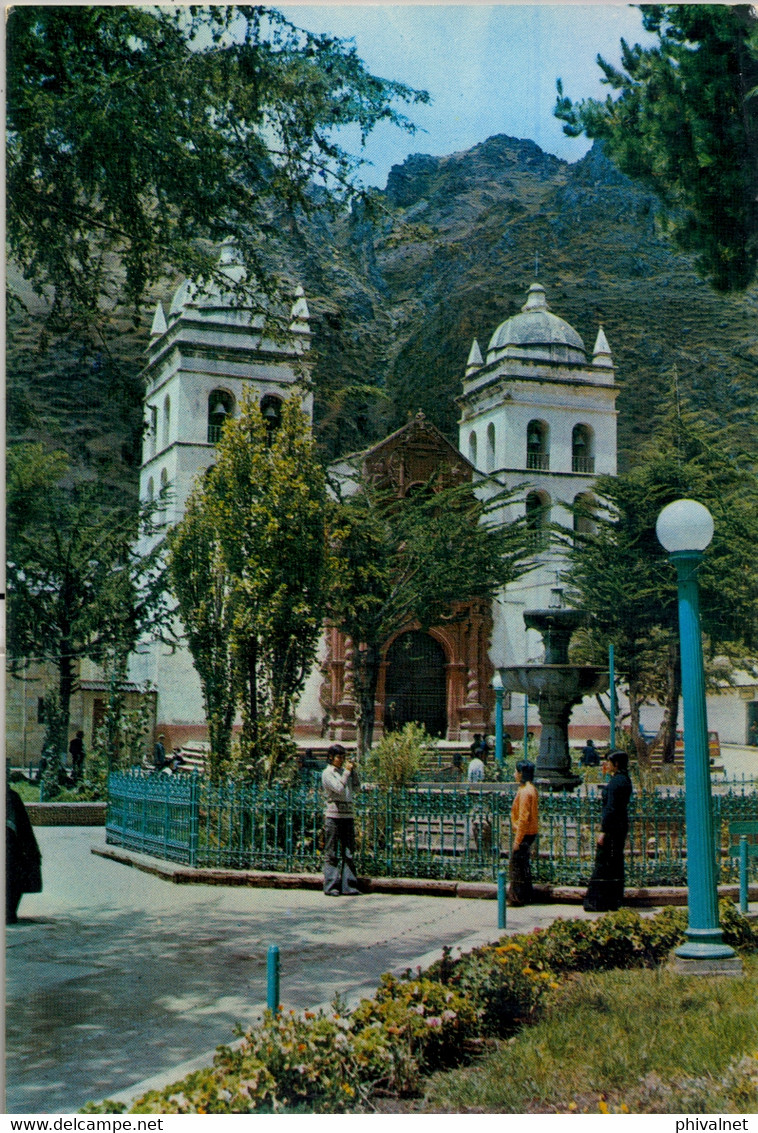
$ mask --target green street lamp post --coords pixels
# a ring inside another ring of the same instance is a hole
[[[502,769],[504,764],[503,745],[503,710],[504,688],[502,679],[497,672],[492,681],[492,685],[495,695],[495,757],[498,768]]]
[[[688,906],[687,942],[675,950],[675,965],[679,970],[699,974],[740,974],[741,962],[732,948],[724,944],[718,918],[717,878],[714,845],[704,675],[697,576],[697,569],[713,534],[713,519],[705,506],[693,500],[680,499],[662,509],[656,524],[657,537],[677,569],[682,693],[684,712],[685,812],[687,856]]]

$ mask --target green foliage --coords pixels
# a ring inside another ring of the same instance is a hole
[[[188,641],[203,688],[211,740],[211,775],[216,781],[228,770],[234,709],[238,706],[243,717],[240,760],[265,781],[290,777],[295,758],[290,736],[294,701],[303,686],[319,640],[324,612],[327,563],[325,524],[326,496],[324,476],[307,421],[296,397],[283,402],[279,426],[270,435],[253,395],[249,391],[242,401],[239,418],[228,421],[217,450],[217,462],[192,492],[184,518],[169,535],[171,580]]]
[[[623,674],[629,689],[631,729],[642,765],[647,763],[647,749],[639,734],[639,705],[651,699],[665,705],[669,747],[674,741],[679,693],[679,671],[676,573],[655,534],[656,519],[665,505],[682,496],[703,502],[714,514],[715,534],[698,572],[703,629],[709,637],[709,653],[733,657],[735,667],[746,665],[746,654],[758,652],[758,579],[754,548],[758,533],[758,494],[751,464],[737,451],[727,430],[715,431],[687,405],[671,399],[651,441],[641,447],[635,467],[618,477],[598,476],[595,489],[603,507],[593,512],[594,532],[574,536],[567,577],[576,603],[592,614],[592,629],[584,635],[584,660],[604,663],[609,643],[615,643],[618,672]]]
[[[114,662],[110,672],[108,701],[104,717],[96,732],[91,750],[86,755],[81,792],[91,798],[107,798],[108,772],[141,765],[143,758],[147,753],[152,719],[152,710],[149,698],[150,687],[146,686],[138,704],[128,710],[125,705],[124,678],[124,668]]]
[[[367,753],[372,743],[374,706],[382,648],[389,638],[416,621],[425,629],[439,621],[467,616],[465,603],[491,600],[499,589],[528,569],[531,561],[523,520],[494,524],[493,517],[513,495],[502,491],[485,500],[475,495],[470,483],[450,484],[441,470],[417,491],[399,500],[396,490],[377,488],[366,475],[355,472],[351,494],[338,495],[330,523],[331,573],[328,616],[354,642],[353,671],[359,715],[359,745]]]
[[[465,1041],[477,1034],[477,1012],[464,994],[422,976],[400,980],[389,974],[384,974],[374,997],[369,1000],[362,1000],[350,1017],[351,1032],[359,1060],[369,1062],[368,1053],[375,1043],[380,1050],[379,1034],[385,1036],[385,1054],[375,1071],[374,1086],[400,1093],[412,1092],[418,1086],[421,1075],[436,1066],[453,1064],[460,1060]]]
[[[68,719],[63,710],[58,692],[51,689],[44,696],[44,712],[45,730],[41,754],[45,766],[42,778],[42,795],[47,802],[54,799],[59,795],[66,780],[64,764],[67,743]]]
[[[222,5],[205,7],[15,7],[7,26],[8,122],[8,234],[12,255],[36,289],[54,288],[56,314],[91,319],[118,290],[109,253],[116,253],[125,268],[126,298],[138,305],[150,283],[173,270],[192,278],[214,274],[208,244],[234,235],[259,286],[276,278],[268,251],[277,232],[273,214],[312,210],[323,197],[313,191],[314,179],[330,192],[350,196],[358,162],[340,147],[334,131],[351,123],[359,127],[362,142],[378,121],[413,129],[392,103],[427,102],[426,94],[368,74],[351,46],[339,39],[300,31],[274,10],[261,7]]]
[[[758,1038],[758,1018],[755,1007],[758,984],[758,957],[744,957],[744,976],[739,979],[707,979],[683,976],[663,968],[580,973],[563,984],[534,1025],[523,1029],[508,1041],[492,1044],[472,1065],[434,1075],[426,1084],[422,1112],[625,1114],[755,1113],[758,1102],[758,1060],[754,1055]]]
[[[447,984],[455,987],[471,1003],[477,1006],[482,1034],[505,1036],[535,1018],[551,990],[557,987],[555,977],[541,957],[535,958],[528,944],[520,937],[510,939],[496,946],[488,946],[476,950],[456,965],[454,975],[447,978]]]
[[[132,510],[104,488],[92,483],[69,486],[67,459],[62,452],[47,453],[40,444],[20,444],[9,449],[7,473],[8,541],[8,620],[10,656],[15,667],[24,667],[30,660],[47,661],[57,668],[63,752],[66,748],[70,700],[77,677],[76,663],[84,657],[102,663],[115,651],[124,659],[143,632],[160,633],[167,619],[162,542],[153,536],[152,506]],[[150,549],[138,543],[139,534],[151,536]]]
[[[679,247],[697,254],[698,266],[718,290],[743,288],[753,280],[758,252],[758,214],[756,210],[756,186],[758,182],[758,111],[754,94],[758,79],[758,27],[754,10],[746,5],[683,4],[679,5],[642,5],[644,29],[657,35],[660,43],[648,49],[622,42],[622,70],[597,57],[605,81],[618,96],[610,95],[603,102],[592,98],[575,105],[565,96],[559,79],[555,114],[565,122],[565,133],[603,139],[622,171],[653,189],[667,208],[670,229]]]
[[[188,644],[202,686],[210,746],[210,774],[214,782],[223,777],[230,763],[233,725],[236,706],[232,649],[233,598],[231,581],[223,560],[220,543],[205,498],[205,485],[199,484],[188,498],[182,520],[168,534],[168,564],[172,587]]]
[[[381,739],[371,750],[365,761],[365,776],[368,781],[375,782],[381,787],[403,787],[417,780],[419,773],[429,760],[435,757],[437,752],[437,744],[422,725],[411,722],[398,731],[387,733]]]

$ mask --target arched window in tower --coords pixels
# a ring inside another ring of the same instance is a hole
[[[153,405],[148,405],[144,425],[144,445],[145,457],[148,458],[155,454],[157,447],[157,407]]]
[[[545,550],[548,545],[548,527],[550,515],[550,498],[544,493],[533,491],[527,494],[525,503],[526,521],[529,547],[533,550]]]
[[[531,420],[527,428],[527,468],[533,470],[549,470],[549,429],[545,422],[538,420]]]
[[[208,401],[208,422],[207,437],[208,443],[215,444],[219,442],[226,419],[234,413],[234,399],[228,391],[217,389],[210,393]]]
[[[573,518],[573,530],[575,536],[590,535],[595,534],[597,527],[595,518],[597,506],[597,502],[592,493],[580,493],[574,499],[572,508]]]
[[[594,473],[594,458],[593,433],[591,428],[584,424],[577,424],[572,430],[572,471],[582,473]]]
[[[260,403],[260,411],[265,423],[267,431],[267,441],[270,446],[275,432],[279,427],[281,423],[282,403],[281,399],[272,394],[266,394]]]
[[[476,432],[472,430],[469,436],[468,444],[469,452],[468,454],[470,462],[477,468],[477,437]]]
[[[148,504],[152,503],[154,499],[154,482],[152,477],[149,477],[147,485],[147,490],[146,499]]]
[[[487,442],[486,447],[486,459],[485,468],[487,472],[492,472],[495,467],[496,445],[496,436],[494,423],[490,423],[487,428],[486,438]]]
[[[167,394],[165,398],[163,408],[163,424],[162,447],[167,447],[170,442],[171,405],[170,398]]]
[[[166,516],[168,505],[168,476],[167,471],[164,467],[161,472],[160,479],[160,491],[159,502],[160,520],[166,523]]]

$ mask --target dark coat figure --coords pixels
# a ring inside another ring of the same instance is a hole
[[[23,894],[42,891],[41,856],[33,830],[24,804],[17,792],[6,786],[6,924],[16,924],[18,908]]]
[[[600,762],[599,754],[592,739],[588,739],[586,744],[582,749],[581,763],[585,766],[598,766]]]
[[[71,757],[72,767],[72,772],[74,783],[77,783],[81,777],[84,763],[84,743],[83,741],[84,733],[81,729],[72,740],[69,745],[69,753]]]
[[[632,785],[628,773],[628,754],[622,751],[613,751],[603,761],[603,769],[612,773],[609,781],[602,789],[601,833],[598,837],[595,866],[583,904],[586,911],[610,911],[618,909],[623,900],[624,882],[624,846],[628,832],[628,808],[632,793]]]
[[[165,737],[160,733],[154,746],[153,761],[155,770],[158,771],[162,770],[166,764],[166,755],[165,746],[163,742]]]

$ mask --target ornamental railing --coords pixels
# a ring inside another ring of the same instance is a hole
[[[133,771],[110,774],[106,841],[143,853],[192,866],[316,873],[322,869],[324,799],[318,787],[311,783],[294,789],[228,783],[217,787],[195,773],[170,776]],[[510,812],[515,784],[451,785],[440,784],[392,790],[364,787],[355,798],[357,868],[362,875],[471,880],[494,880],[509,858],[512,846]],[[592,870],[601,811],[600,792],[590,787],[577,794],[540,794],[540,833],[532,854],[535,882],[585,886]],[[630,810],[630,831],[626,854],[626,879],[629,886],[686,885],[686,848],[683,791],[675,789],[635,793]],[[720,863],[722,881],[737,881],[737,863],[727,855],[729,822],[758,819],[758,794],[755,781],[720,781],[714,797],[714,855]]]

